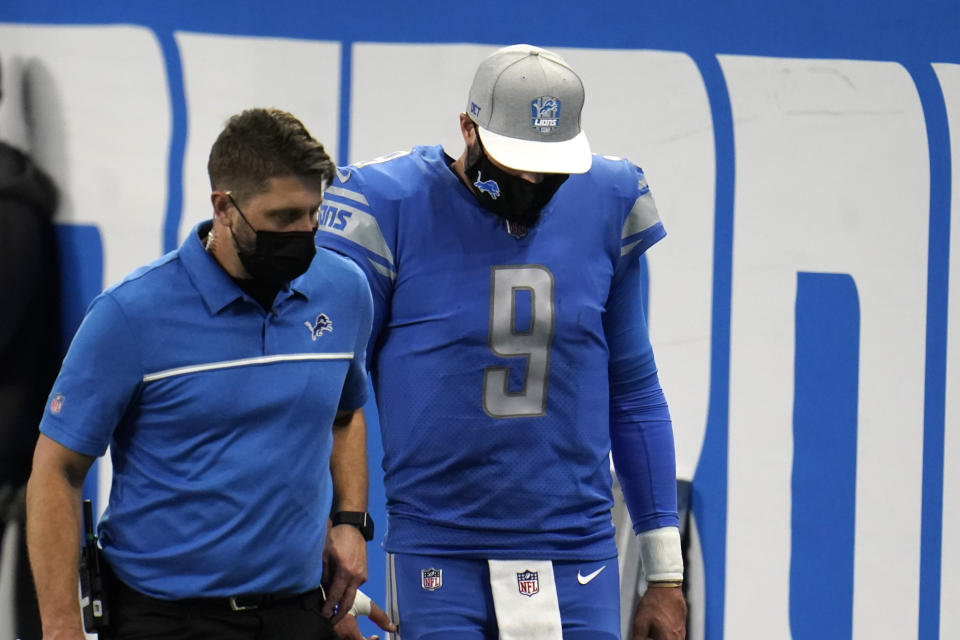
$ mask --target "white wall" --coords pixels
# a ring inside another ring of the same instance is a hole
[[[596,151],[630,158],[645,169],[669,236],[649,255],[651,326],[660,372],[674,415],[680,475],[694,479],[703,455],[711,389],[729,382],[728,441],[726,490],[694,481],[698,500],[726,499],[723,592],[724,636],[735,640],[790,638],[791,487],[797,272],[849,274],[856,286],[860,308],[855,530],[853,634],[856,638],[917,638],[924,424],[930,216],[930,166],[924,101],[906,67],[889,61],[730,55],[717,56],[733,117],[732,130],[715,130],[716,87],[705,81],[703,61],[674,50],[559,47],[587,84],[584,126]],[[29,150],[60,185],[64,195],[58,222],[96,225],[104,242],[104,286],[161,254],[169,185],[183,189],[177,239],[210,213],[205,168],[208,149],[227,116],[249,106],[278,106],[296,113],[335,156],[359,161],[417,144],[442,143],[454,157],[463,147],[456,127],[475,65],[492,46],[471,44],[353,42],[178,31],[173,36],[182,67],[182,87],[172,86],[161,46],[151,29],[138,26],[52,26],[0,23],[6,97],[0,105],[0,136]],[[953,251],[948,335],[947,368],[941,622],[944,638],[960,621],[952,602],[960,595],[960,558],[951,542],[960,532],[960,501],[957,478],[960,377],[958,361],[960,250]],[[953,149],[960,149],[960,65],[934,66],[946,103]],[[186,132],[180,177],[168,175],[174,104],[185,101]],[[719,194],[733,189],[733,239],[715,238]],[[730,334],[730,370],[710,373],[717,325]],[[721,601],[707,579],[691,638],[704,637],[703,611]],[[731,317],[717,319],[716,293],[729,276]],[[710,554],[717,526],[699,522],[695,540]],[[732,275],[714,271],[716,247],[732,251]],[[953,151],[953,211],[959,211],[960,155]],[[733,163],[734,184],[715,184],[723,163]],[[351,56],[349,96],[342,95],[345,46]],[[733,157],[717,157],[718,139],[732,146]],[[372,576],[370,593],[383,592]]]

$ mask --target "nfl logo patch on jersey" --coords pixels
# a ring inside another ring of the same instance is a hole
[[[421,569],[421,584],[422,588],[428,591],[436,591],[442,587],[442,569],[427,568],[429,569]]]
[[[561,101],[554,97],[546,96],[542,96],[531,101],[531,105],[532,125],[536,132],[543,134],[551,134],[558,128],[561,109]]]
[[[531,597],[539,592],[539,585],[538,572],[528,570],[517,573],[518,587],[519,593],[526,596]]]

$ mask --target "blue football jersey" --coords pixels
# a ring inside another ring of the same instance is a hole
[[[642,171],[628,161],[595,156],[589,173],[570,176],[545,208],[539,222],[524,234],[510,235],[503,220],[480,206],[449,166],[453,160],[438,146],[422,147],[340,169],[321,210],[319,244],[352,257],[368,275],[374,300],[375,320],[368,355],[381,420],[388,519],[385,547],[390,552],[505,558],[606,558],[616,555],[611,521],[610,430],[610,348],[605,322],[606,306],[621,274],[636,265],[641,254],[665,235]],[[652,355],[641,368],[635,375],[655,373]],[[645,324],[640,339],[649,352]]]

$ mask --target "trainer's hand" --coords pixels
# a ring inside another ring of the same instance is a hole
[[[633,640],[646,640],[650,637],[654,640],[684,640],[685,634],[686,604],[684,600],[681,588],[671,587],[654,587],[650,586],[646,591],[637,604],[633,627]]]
[[[357,588],[367,580],[366,542],[358,529],[351,525],[343,524],[328,529],[327,538],[324,551],[324,575],[323,580],[326,596],[326,601],[321,611],[335,625],[345,616],[353,604]]]
[[[43,640],[85,640],[86,637],[81,626],[77,624],[74,624],[59,628],[49,628],[45,627],[43,630]]]
[[[397,632],[397,627],[389,619],[386,613],[375,603],[358,590],[355,602],[348,615],[341,619],[334,627],[336,633],[341,640],[379,640],[379,635],[372,635],[368,638],[364,638],[358,627],[356,615],[365,615],[381,629],[388,632]]]

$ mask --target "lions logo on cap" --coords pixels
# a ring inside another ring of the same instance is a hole
[[[538,133],[547,134],[553,133],[558,128],[561,109],[561,102],[558,98],[547,96],[542,96],[533,100],[531,104],[532,126]]]

